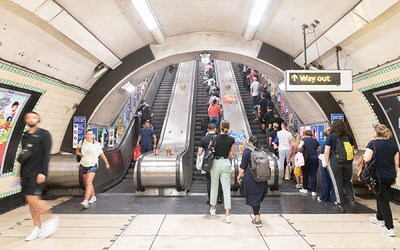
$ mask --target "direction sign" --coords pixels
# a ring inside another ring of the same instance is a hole
[[[285,71],[285,75],[286,91],[352,91],[352,70],[289,70]]]

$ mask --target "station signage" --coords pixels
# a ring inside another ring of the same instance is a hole
[[[285,79],[286,91],[308,91],[306,92],[315,91],[352,91],[352,70],[289,70],[285,72]]]

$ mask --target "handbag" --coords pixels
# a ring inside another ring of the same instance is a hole
[[[379,194],[380,192],[380,183],[379,174],[378,178],[374,178],[373,174],[375,170],[377,174],[379,173],[376,170],[376,160],[375,156],[376,148],[374,141],[373,142],[373,155],[370,161],[366,162],[364,162],[364,165],[359,175],[359,178],[362,183],[366,185],[370,185],[372,190],[374,194]]]
[[[202,166],[202,170],[208,172],[211,170],[213,163],[213,161],[215,157],[215,144],[216,146],[215,139],[217,137],[214,137],[212,141],[210,143],[208,148],[204,154],[203,164]]]
[[[38,138],[38,133],[40,129],[41,128],[37,128],[37,129],[33,135],[32,133],[32,135],[25,147],[23,147],[19,156],[17,160],[21,165],[24,165],[32,155],[32,151],[31,149],[33,145],[34,140],[37,136]]]
[[[137,145],[134,149],[134,155],[133,160],[136,162],[140,156],[141,154],[141,149],[140,145]]]

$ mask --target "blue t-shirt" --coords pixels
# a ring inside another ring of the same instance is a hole
[[[336,153],[337,148],[336,147],[337,138],[335,134],[333,133],[332,133],[328,135],[325,142],[325,146],[329,146],[331,147],[330,152],[330,157],[334,156]],[[347,136],[351,145],[354,146],[354,140],[351,136]]]
[[[317,158],[318,156],[318,146],[320,145],[318,141],[311,137],[306,137],[302,139],[304,142],[304,146],[307,151],[310,158]]]
[[[152,143],[152,141],[154,133],[153,129],[151,128],[148,129],[142,128],[140,132],[141,137],[142,136],[141,140],[141,144],[144,145],[151,145]]]
[[[376,168],[378,173],[380,177],[387,178],[396,178],[396,173],[394,157],[399,152],[398,147],[389,141],[384,139],[378,139],[368,142],[367,148],[373,150],[375,154],[376,164]]]

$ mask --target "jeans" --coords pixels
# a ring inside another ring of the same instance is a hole
[[[318,158],[311,158],[306,162],[304,167],[302,167],[303,179],[303,187],[304,189],[308,189],[308,178],[310,175],[311,183],[311,190],[312,192],[316,192],[317,184],[317,180],[316,176],[318,167]]]
[[[145,144],[143,145],[142,143],[141,148],[141,154],[143,154],[147,152],[152,151],[152,145],[150,144]]]
[[[283,179],[284,176],[285,162],[286,161],[287,161],[289,154],[289,149],[284,149],[286,150],[279,150],[279,163],[280,175]]]
[[[389,229],[394,229],[392,214],[390,206],[389,201],[388,193],[391,187],[395,180],[394,178],[380,178],[380,183],[381,185],[379,194],[376,194],[377,206],[377,211],[376,218],[379,220],[384,220],[386,228]]]
[[[231,209],[231,200],[230,185],[231,187],[230,180],[230,175],[232,170],[231,163],[229,159],[213,159],[213,165],[210,171],[211,177],[211,185],[210,204],[215,206],[217,203],[217,199],[219,186],[219,182],[221,181],[224,199],[224,205],[225,209]]]
[[[333,203],[334,202],[336,201],[336,197],[332,181],[330,177],[328,169],[323,167],[322,168],[322,164],[320,168],[321,180],[321,191],[320,200],[324,202],[328,201],[329,197]]]
[[[216,128],[219,129],[220,120],[219,116],[215,117],[210,117],[210,122],[214,124],[215,124]]]

